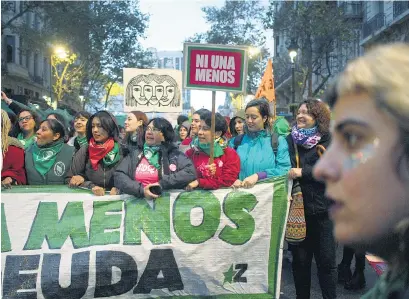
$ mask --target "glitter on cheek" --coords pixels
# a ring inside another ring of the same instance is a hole
[[[361,150],[357,152],[352,154],[344,160],[343,167],[344,170],[351,170],[356,168],[362,164],[363,164],[367,163],[370,159],[374,157],[379,144],[379,139],[377,138],[370,144],[368,144],[361,149]]]

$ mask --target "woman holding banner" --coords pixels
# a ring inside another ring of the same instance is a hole
[[[91,189],[94,194],[98,196],[104,196],[107,189],[112,196],[118,193],[114,185],[113,174],[116,168],[123,159],[123,150],[119,142],[119,129],[113,115],[106,111],[100,111],[91,116],[87,124],[87,132],[88,146],[82,146],[75,155],[69,172],[65,181],[72,187],[81,187]]]
[[[36,142],[25,151],[25,166],[27,177],[28,185],[60,185],[64,184],[64,178],[70,167],[74,151],[74,148],[64,143],[66,131],[63,125],[57,119],[47,119],[40,123],[40,127],[36,134]]]
[[[295,245],[288,245],[293,257],[292,268],[297,298],[310,298],[312,258],[315,258],[323,299],[336,298],[336,281],[337,277],[336,258],[336,244],[332,232],[333,226],[328,214],[330,202],[325,196],[325,185],[312,177],[312,169],[318,160],[322,150],[328,147],[331,139],[329,133],[330,111],[326,104],[317,100],[307,100],[300,104],[297,111],[296,124],[292,129],[291,134],[287,136],[292,167],[288,177],[298,182],[303,195],[306,229],[306,235],[305,240]]]
[[[190,182],[186,189],[188,190],[192,190],[198,187],[204,189],[216,189],[224,187],[229,187],[237,180],[240,170],[240,159],[236,152],[231,148],[227,148],[220,143],[221,139],[227,130],[227,124],[224,117],[220,114],[216,112],[215,119],[215,140],[211,140],[211,120],[212,116],[210,112],[204,116],[199,127],[198,136],[197,141],[193,141],[194,147],[186,152],[186,156],[192,160],[198,174],[198,178],[194,181]],[[210,143],[214,141],[214,164],[208,166],[210,153]]]
[[[2,162],[2,166],[1,175],[2,187],[9,188],[13,185],[26,185],[26,176],[24,166],[24,148],[22,144],[15,138],[8,136],[11,128],[11,124],[10,120],[6,111],[1,110],[1,134]]]
[[[275,135],[277,143],[272,140],[271,114],[268,102],[263,98],[258,100],[254,100],[247,104],[245,111],[246,124],[245,129],[245,134],[236,136],[229,141],[229,146],[235,148],[240,158],[241,164],[239,179],[234,182],[233,186],[239,188],[239,187],[250,188],[254,186],[258,180],[286,174],[291,166],[287,143],[284,137]]]
[[[196,175],[194,167],[191,161],[181,152],[177,148],[173,143],[174,137],[174,131],[172,125],[165,118],[154,118],[149,123],[145,135],[145,143],[142,149],[138,149],[132,152],[124,159],[115,172],[115,186],[123,193],[133,195],[140,198],[154,199],[159,198],[163,190],[170,189],[178,189],[185,188],[188,183],[196,179]]]
[[[349,63],[326,97],[327,102],[334,107],[333,120],[333,138],[331,144],[314,169],[314,176],[326,183],[327,196],[332,199],[330,215],[334,222],[334,233],[337,240],[344,244],[360,250],[370,252],[388,261],[388,270],[379,280],[373,289],[362,298],[369,299],[385,298],[404,299],[409,298],[409,86],[407,82],[409,75],[409,44],[397,43],[373,48],[369,52]]]

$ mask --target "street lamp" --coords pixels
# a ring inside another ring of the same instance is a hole
[[[55,109],[62,97],[64,92],[63,83],[65,76],[69,66],[75,61],[76,57],[75,53],[69,54],[63,47],[59,46],[53,49],[51,55],[51,61],[50,84],[50,96],[52,98],[53,88],[55,92],[57,97],[55,101],[52,101],[54,109]],[[62,68],[61,75],[59,74],[58,65],[63,62],[66,65]],[[53,85],[53,72],[54,70],[54,75],[56,79]]]
[[[291,40],[291,42],[288,48],[288,52],[291,60],[292,78],[292,103],[295,103],[295,59],[297,55],[298,47],[295,40]]]
[[[61,47],[57,47],[54,52],[55,54],[58,58],[63,59],[67,58],[68,55],[65,49]]]
[[[249,52],[250,57],[253,57],[259,55],[261,51],[259,48],[255,47],[249,47],[248,54]]]

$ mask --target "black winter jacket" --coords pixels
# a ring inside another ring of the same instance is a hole
[[[329,205],[329,201],[325,196],[325,184],[314,179],[312,172],[314,166],[317,162],[319,158],[316,145],[310,150],[298,145],[298,149],[300,161],[300,166],[302,169],[302,176],[299,180],[301,188],[303,194],[305,214],[310,215],[318,214],[328,212]],[[292,168],[296,168],[296,162],[294,144],[291,134],[286,137],[289,146],[289,150]],[[331,135],[327,134],[323,136],[318,144],[328,148],[331,140]]]
[[[119,144],[119,150],[120,160],[116,164],[109,166],[105,167],[101,160],[98,164],[98,169],[95,171],[92,167],[89,157],[88,150],[88,146],[84,146],[79,149],[75,154],[72,161],[70,169],[67,174],[65,181],[67,185],[73,176],[78,175],[84,177],[85,181],[79,186],[86,188],[91,189],[95,186],[101,187],[109,191],[114,187],[114,182],[113,175],[115,170],[121,162],[124,155],[123,148]]]
[[[181,189],[186,187],[190,182],[194,181],[197,177],[195,168],[191,160],[184,155],[174,144],[166,145],[162,144],[160,151],[161,151],[160,158],[161,169],[159,169],[159,183],[162,189]],[[142,184],[134,179],[136,169],[143,156],[143,149],[137,149],[130,153],[120,164],[117,168],[114,174],[114,185],[123,193],[142,198],[144,197],[144,188]],[[172,171],[168,166],[172,164],[176,166],[176,170]]]

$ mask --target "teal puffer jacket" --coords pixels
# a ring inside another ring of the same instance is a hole
[[[265,131],[261,131],[256,134],[245,134],[239,147],[238,145],[237,152],[240,158],[241,164],[239,179],[242,180],[256,173],[265,172],[268,178],[275,176],[280,176],[286,174],[291,167],[291,165],[288,148],[288,144],[285,138],[280,135],[278,139],[279,143],[276,156],[274,152],[271,143],[271,135]],[[234,140],[236,137],[230,140],[229,145],[230,147],[234,148]]]

